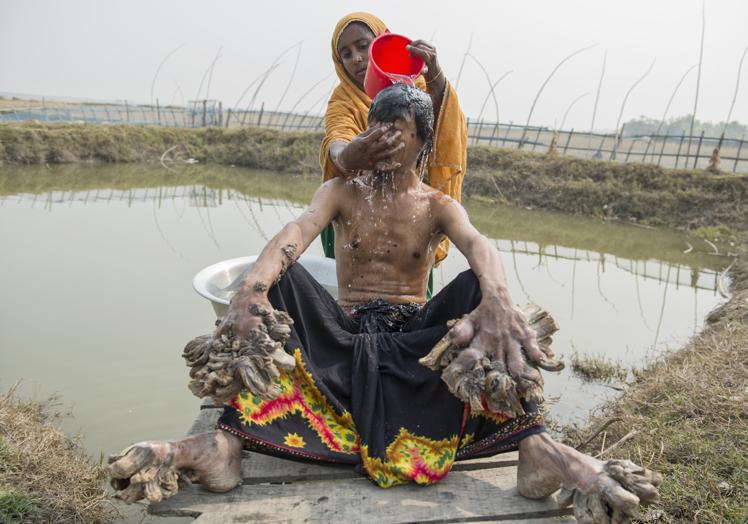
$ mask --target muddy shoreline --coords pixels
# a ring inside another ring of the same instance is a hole
[[[712,313],[703,331],[684,347],[637,373],[637,378],[618,399],[605,405],[588,428],[565,428],[570,444],[585,442],[604,421],[617,419],[584,448],[590,453],[617,442],[634,430],[634,436],[620,443],[613,454],[661,471],[666,478],[661,501],[653,514],[662,522],[741,522],[748,518],[748,463],[740,453],[748,444],[748,273],[748,175],[711,173],[701,170],[668,170],[645,164],[624,164],[471,146],[463,192],[467,198],[486,199],[517,206],[547,209],[567,213],[716,234],[734,242],[735,262],[730,270],[732,299]],[[236,130],[77,125],[26,124],[0,125],[0,162],[5,165],[92,162],[162,162],[167,168],[189,159],[297,174],[317,175],[319,134],[287,133],[254,129]]]

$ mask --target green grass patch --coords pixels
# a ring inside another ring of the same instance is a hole
[[[52,406],[52,402],[38,402],[19,399],[12,390],[0,396],[0,522],[91,522],[104,523],[113,521],[117,513],[109,502],[104,486],[105,475],[103,465],[90,459],[83,451],[77,439],[68,437],[56,426],[62,417]]]
[[[619,363],[604,357],[596,356],[584,355],[574,352],[571,357],[571,368],[574,373],[585,380],[592,381],[611,381],[616,380],[621,382],[625,380],[628,374],[626,368]]]
[[[42,520],[42,512],[40,503],[37,497],[33,495],[15,490],[6,490],[0,489],[0,522],[7,523],[36,522]]]

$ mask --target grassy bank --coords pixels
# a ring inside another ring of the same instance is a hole
[[[705,226],[720,227],[728,233],[748,228],[748,175],[710,173],[704,170],[666,170],[649,164],[624,164],[485,147],[470,147],[468,160],[469,172],[464,183],[465,195],[478,195],[518,206],[543,208],[578,215],[603,217],[692,230]],[[0,161],[9,164],[35,164],[92,161],[115,162],[151,162],[193,159],[200,161],[235,165],[278,172],[318,174],[318,146],[322,135],[314,133],[289,133],[263,129],[226,130],[213,128],[197,129],[69,124],[22,123],[0,125]]]
[[[108,502],[103,485],[103,467],[89,460],[76,440],[68,437],[56,427],[60,417],[48,403],[19,400],[12,390],[0,396],[0,522],[111,522],[117,514]]]
[[[748,390],[748,265],[743,257],[733,273],[733,295],[730,301],[710,314],[705,329],[684,348],[661,359],[636,374],[636,379],[619,398],[606,404],[586,428],[566,428],[566,441],[573,446],[585,442],[602,427],[606,428],[584,446],[584,451],[594,453],[625,439],[609,456],[628,459],[663,473],[665,479],[661,488],[661,501],[643,522],[727,524],[748,522]]]

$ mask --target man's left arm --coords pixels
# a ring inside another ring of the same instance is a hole
[[[441,199],[437,219],[439,228],[455,245],[467,259],[480,284],[482,299],[477,308],[454,326],[450,332],[450,338],[455,345],[462,347],[467,345],[482,352],[491,353],[505,362],[510,375],[516,379],[522,376],[524,368],[523,352],[531,362],[545,369],[558,369],[558,364],[547,357],[539,348],[535,334],[523,313],[513,305],[508,289],[502,262],[499,253],[486,237],[481,234],[470,222],[466,212],[459,203],[445,195]]]

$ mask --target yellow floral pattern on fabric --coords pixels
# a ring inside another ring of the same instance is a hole
[[[301,436],[296,433],[288,433],[284,439],[284,443],[290,447],[299,448],[304,448],[306,444],[304,440]]]
[[[471,413],[470,416],[471,418],[478,417],[482,417],[490,420],[499,425],[506,423],[510,418],[499,412],[495,412],[485,411],[483,412],[475,413]]]
[[[475,438],[475,434],[473,433],[466,433],[463,437],[460,443],[460,448],[462,448],[468,445],[473,442]]]
[[[300,348],[294,351],[296,366],[293,371],[282,371],[276,382],[281,387],[281,393],[276,399],[270,400],[261,399],[248,392],[241,392],[231,404],[239,413],[243,424],[264,426],[280,418],[284,418],[291,414],[300,414],[329,449],[340,453],[355,454],[359,451],[359,438],[350,413],[346,412],[339,415],[316,386],[302,359]]]
[[[433,484],[443,479],[449,472],[454,462],[459,441],[459,436],[455,435],[450,438],[439,440],[433,440],[415,435],[409,432],[405,428],[401,428],[397,437],[387,448],[385,461],[379,458],[368,456],[368,446],[362,445],[360,452],[363,466],[369,476],[379,487],[386,488],[409,482],[415,482],[419,484]]]

